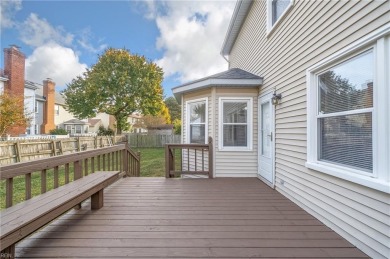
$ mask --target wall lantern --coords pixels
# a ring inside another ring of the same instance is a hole
[[[278,105],[282,97],[281,94],[276,94],[276,92],[274,92],[273,95],[272,99],[271,97],[272,103],[274,105]]]

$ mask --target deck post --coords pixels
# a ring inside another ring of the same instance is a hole
[[[123,171],[124,171],[126,175],[130,177],[130,175],[128,167],[128,161],[127,150],[126,148],[122,150]]]
[[[213,178],[213,141],[212,137],[209,137],[208,141],[209,157],[208,155],[209,159],[209,166],[208,164],[209,170],[209,178]]]
[[[170,163],[169,152],[169,146],[167,143],[165,146],[165,168],[166,178],[170,178],[170,168],[169,161]]]
[[[103,206],[103,200],[104,196],[103,193],[103,189],[102,189],[91,196],[91,208],[92,210],[96,210],[102,208]]]

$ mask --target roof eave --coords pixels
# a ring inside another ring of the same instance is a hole
[[[262,78],[254,79],[215,79],[211,78],[204,80],[195,82],[195,83],[185,85],[171,89],[176,99],[179,101],[181,100],[181,95],[189,92],[196,91],[213,87],[234,87],[249,88],[258,87],[262,85],[263,84],[263,80]]]
[[[220,54],[224,57],[230,54],[230,52],[233,46],[247,15],[251,6],[253,2],[252,0],[238,0],[235,7],[228,29],[227,33],[224,40]]]

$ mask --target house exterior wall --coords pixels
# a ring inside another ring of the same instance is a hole
[[[24,91],[24,103],[25,111],[30,115],[31,119],[30,124],[27,128],[26,130],[27,134],[31,134],[32,135],[36,134],[35,129],[36,121],[35,102],[36,102],[35,95],[35,90],[33,89],[25,88]]]
[[[212,87],[212,88],[191,93],[183,94],[182,111],[183,116],[182,137],[182,143],[188,143],[188,128],[187,119],[184,114],[187,114],[187,102],[200,99],[207,99],[207,127],[208,137],[213,137],[214,153],[214,177],[256,177],[257,173],[257,122],[255,119],[257,116],[257,102],[258,90],[254,89],[234,88]],[[219,99],[222,97],[247,97],[252,98],[253,110],[252,123],[252,137],[253,143],[251,151],[221,151],[219,145]]]
[[[54,122],[57,127],[65,129],[63,123],[70,120],[75,119],[75,117],[69,112],[64,108],[66,107],[60,104],[54,104],[59,106],[59,114],[54,113]]]
[[[307,136],[306,69],[317,63],[369,33],[390,22],[389,1],[295,1],[292,9],[274,31],[267,36],[266,11],[266,1],[254,1],[229,56],[230,65],[264,77],[264,84],[261,89],[260,94],[273,89],[282,94],[282,102],[275,109],[275,131],[276,135],[275,166],[276,179],[275,188],[373,258],[387,258],[390,253],[390,216],[390,195],[376,190],[309,169],[305,165],[307,158]]]
[[[43,124],[43,118],[44,108],[45,102],[41,100],[36,99],[37,101],[37,108],[38,108],[36,113],[35,114],[35,122],[36,126],[34,130],[34,133],[37,134],[41,134],[41,127]]]

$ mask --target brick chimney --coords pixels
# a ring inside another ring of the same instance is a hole
[[[4,90],[8,92],[11,95],[20,97],[23,101],[19,102],[24,105],[24,96],[25,74],[25,56],[16,45],[12,45],[8,48],[4,48],[4,75],[9,79],[5,83]],[[13,136],[17,136],[20,134],[24,134],[26,130],[24,127],[12,127],[7,133]]]
[[[47,79],[43,81],[43,95],[46,99],[46,102],[44,103],[43,116],[43,123],[41,126],[41,133],[45,134],[49,134],[50,130],[55,129],[54,117],[55,115],[55,84],[50,78],[47,78]]]

